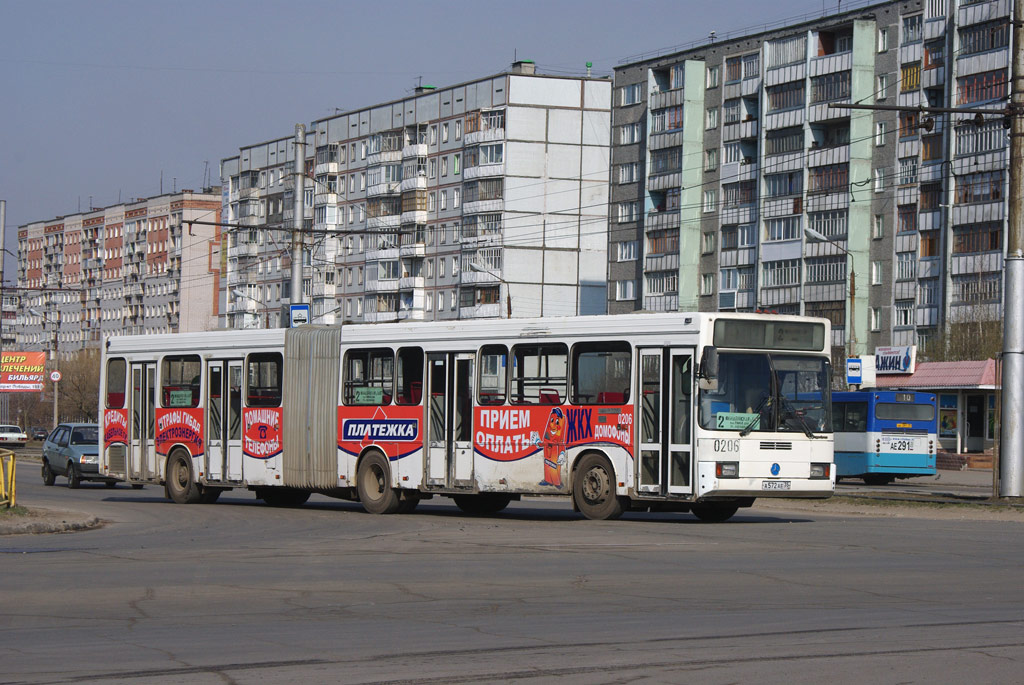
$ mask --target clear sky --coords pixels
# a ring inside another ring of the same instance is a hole
[[[164,190],[202,187],[207,163],[212,184],[218,183],[219,160],[237,153],[239,146],[293,134],[295,124],[409,95],[421,77],[424,84],[443,86],[506,70],[515,57],[534,60],[542,73],[583,75],[585,62],[593,61],[593,75],[609,75],[620,61],[644,53],[707,39],[713,29],[719,36],[801,16],[837,11],[834,0],[718,0],[536,0],[463,2],[260,0],[88,1],[0,0],[0,199],[7,199],[7,248],[15,251],[17,227],[26,223],[160,192],[161,171]],[[843,2],[844,8],[865,2]]]

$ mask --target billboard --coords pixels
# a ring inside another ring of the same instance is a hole
[[[41,392],[43,388],[47,352],[26,352],[4,351],[0,357],[0,392]]]

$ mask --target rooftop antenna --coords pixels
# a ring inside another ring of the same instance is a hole
[[[176,193],[176,177],[172,177],[172,193]]]
[[[162,195],[163,193],[163,172],[161,169],[160,173],[160,177],[159,194]]]
[[[204,159],[203,189],[209,188],[209,161]]]
[[[709,42],[713,44],[715,42],[716,38],[716,32],[717,31],[713,30],[709,32]]]

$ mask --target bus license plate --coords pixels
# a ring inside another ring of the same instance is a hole
[[[791,481],[783,481],[762,481],[762,490],[791,490]]]

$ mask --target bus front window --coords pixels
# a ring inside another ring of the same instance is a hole
[[[702,390],[700,394],[699,420],[702,427],[709,430],[772,431],[774,424],[774,411],[772,373],[768,355],[764,353],[720,353],[719,358],[719,369],[717,389],[713,391]]]
[[[819,432],[832,432],[832,422],[830,412],[830,386],[831,370],[829,360],[822,358],[795,356],[772,355],[771,361],[775,371],[780,399],[778,431]]]

